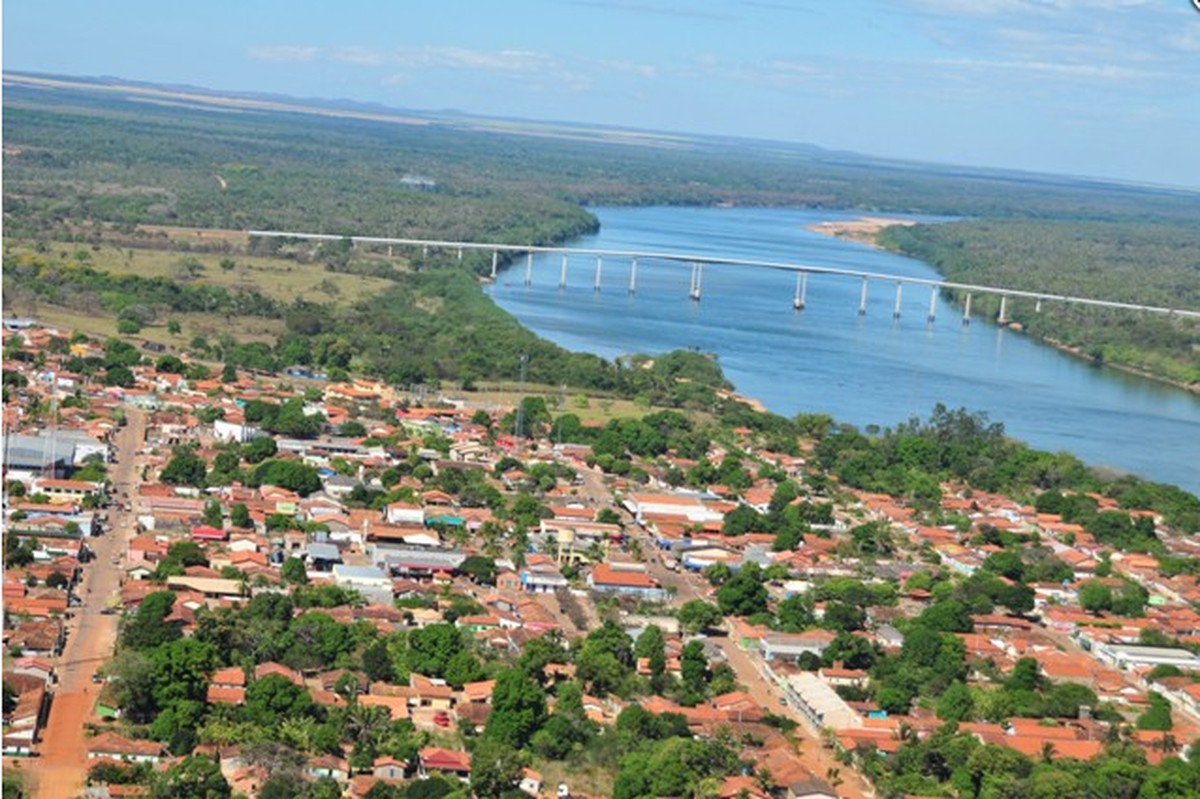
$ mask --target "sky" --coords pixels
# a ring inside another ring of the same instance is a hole
[[[1190,0],[546,0],[329,1],[7,0],[2,4],[3,68],[78,76],[99,76],[306,97],[376,102],[394,107],[783,140],[877,155],[946,163],[1023,169],[1200,188],[1200,13]]]

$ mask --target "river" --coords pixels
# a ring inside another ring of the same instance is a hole
[[[959,310],[938,299],[936,323],[927,325],[928,291],[911,286],[904,291],[901,318],[893,320],[894,287],[871,284],[866,317],[857,316],[860,286],[856,278],[809,277],[805,311],[793,311],[794,277],[771,270],[731,266],[705,267],[700,303],[688,299],[689,265],[644,259],[639,262],[636,295],[628,295],[629,260],[604,260],[601,291],[594,292],[595,258],[576,257],[569,262],[567,289],[558,289],[560,255],[535,257],[532,286],[523,286],[524,263],[504,271],[489,290],[495,301],[533,331],[569,349],[611,357],[638,352],[659,353],[682,347],[716,353],[724,372],[740,392],[787,416],[801,411],[824,412],[852,425],[891,425],[915,415],[926,418],[936,403],[985,412],[1011,435],[1040,449],[1071,452],[1090,464],[1133,473],[1200,493],[1200,399],[1179,389],[1109,369],[1096,368],[1017,333],[976,321],[964,327]],[[618,250],[665,251],[801,263],[936,279],[937,275],[926,263],[806,230],[815,223],[856,218],[858,213],[785,209],[651,207],[592,209],[601,222],[600,233],[573,241],[572,246]]]

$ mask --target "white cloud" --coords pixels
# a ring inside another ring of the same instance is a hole
[[[599,61],[600,65],[616,72],[631,73],[647,79],[652,79],[658,76],[658,68],[653,65],[624,60]]]
[[[262,61],[287,63],[312,62],[320,53],[320,48],[311,46],[271,45],[252,47],[248,52],[251,58]]]
[[[367,66],[381,66],[388,63],[389,57],[386,53],[360,46],[350,46],[341,48],[333,52],[329,57],[333,60],[354,65]]]
[[[1051,74],[1065,77],[1091,79],[1126,80],[1164,77],[1164,73],[1109,64],[1061,63],[1040,61],[963,59],[936,59],[934,64],[972,69],[981,69],[1005,71],[1018,71]]]

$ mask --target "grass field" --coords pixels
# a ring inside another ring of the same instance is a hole
[[[556,417],[568,413],[575,414],[584,423],[592,422],[602,424],[612,419],[623,418],[640,418],[650,412],[664,408],[642,406],[631,400],[592,396],[588,397],[568,391],[564,397],[563,392],[556,387],[530,385],[525,391],[526,395],[544,397],[552,416]],[[489,409],[500,407],[513,408],[520,400],[521,394],[515,387],[482,385],[477,391],[455,391],[447,390],[443,392],[450,399],[461,399],[473,407]]]
[[[172,350],[184,348],[195,335],[204,335],[214,342],[222,333],[229,332],[240,341],[273,343],[285,328],[284,321],[248,316],[226,316],[215,314],[178,314],[171,317],[181,323],[181,335],[173,336],[168,331],[165,321],[145,327],[136,334],[120,337],[134,341],[141,340],[163,344]],[[29,309],[16,309],[44,324],[63,330],[78,331],[93,337],[104,338],[116,336],[116,317],[104,314],[95,314],[43,303]]]
[[[94,249],[71,243],[50,242],[51,252],[73,259],[76,253],[86,253],[91,267],[115,274],[133,274],[145,277],[164,277],[189,283],[217,285],[230,289],[257,290],[274,299],[287,302],[299,297],[323,303],[348,304],[386,291],[392,284],[387,279],[351,274],[328,272],[320,263],[301,263],[288,259],[253,256],[194,253],[164,250],[127,248],[106,244]],[[213,238],[235,234],[231,231],[194,231]],[[14,252],[33,252],[32,245],[18,244],[12,247]],[[232,261],[232,268],[221,268],[222,261]]]
[[[551,796],[559,783],[566,783],[569,787],[572,796],[605,797],[612,795],[614,774],[591,764],[575,764],[567,762],[538,759],[532,766],[544,776],[543,793]]]

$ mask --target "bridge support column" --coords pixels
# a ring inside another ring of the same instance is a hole
[[[389,258],[393,257],[393,245],[389,244],[387,248],[387,253]]]
[[[524,283],[526,287],[531,286],[532,282],[533,258],[533,252],[531,251],[527,253],[526,269]]]
[[[636,290],[636,283],[638,264],[638,260],[636,256],[631,259],[629,283],[628,290],[629,295],[635,294]]]
[[[699,301],[701,297],[702,264],[698,263],[692,263],[692,283],[689,296],[693,301]]]
[[[464,252],[462,247],[459,247],[457,251],[457,260],[462,261]]]
[[[867,311],[868,283],[868,279],[863,276],[860,295],[860,301],[858,311],[858,316],[865,316]]]
[[[794,310],[803,310],[806,306],[806,294],[807,272],[799,272],[797,275],[797,282],[795,296],[793,302]]]
[[[968,293],[965,300],[962,320],[962,324],[965,326],[970,324],[971,294]]]
[[[491,264],[491,278],[495,279],[497,275],[498,263],[498,250],[493,250]]]
[[[599,292],[601,289],[602,267],[602,256],[597,256],[596,263],[594,287],[594,291]]]
[[[566,288],[568,255],[565,251],[562,256],[560,271],[559,289]]]
[[[1009,321],[1007,311],[1007,295],[1001,295],[1001,301],[997,323],[1000,325],[1007,325]]]
[[[1042,299],[1039,297],[1036,302],[1035,307],[1035,312],[1040,313],[1042,309]]]
[[[899,319],[901,316],[902,282],[897,281],[896,288],[893,316],[893,319]]]
[[[935,321],[936,315],[936,302],[938,294],[938,291],[936,287],[931,287],[929,305],[927,316],[927,322],[931,323]]]
[[[428,245],[423,245],[422,250],[422,256],[424,257],[428,257],[428,252],[429,250]]]

